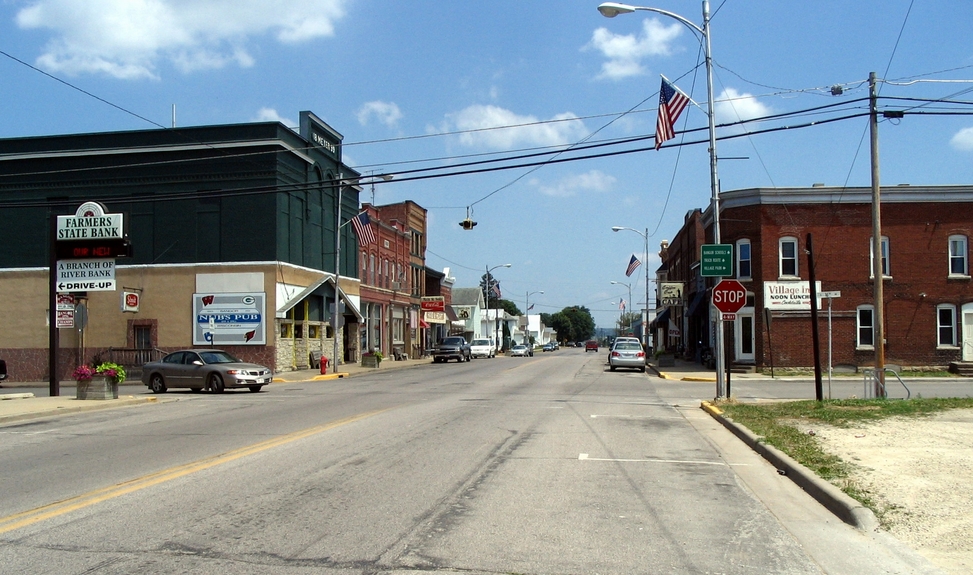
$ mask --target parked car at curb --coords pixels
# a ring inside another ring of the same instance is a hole
[[[593,351],[597,352],[599,349],[599,345],[597,340],[589,340],[585,342],[584,348],[586,353],[589,351]]]
[[[472,358],[471,347],[462,336],[451,336],[442,339],[436,348],[432,351],[432,355],[434,363],[447,362],[454,359],[459,362],[469,362]]]
[[[259,392],[263,386],[272,382],[273,376],[272,371],[266,366],[245,362],[222,350],[216,349],[183,350],[170,353],[158,361],[146,363],[143,367],[142,382],[154,393],[163,393],[172,388],[188,388],[195,392],[206,389],[214,393],[221,393],[226,389],[247,388],[252,392]]]
[[[475,339],[470,342],[471,354],[472,358],[492,358],[496,356],[496,350],[490,339]]]
[[[520,344],[513,346],[510,351],[510,357],[529,357],[529,351],[527,346]]]
[[[646,355],[640,343],[636,341],[626,340],[616,341],[610,352],[609,359],[609,365],[611,372],[620,367],[637,369],[644,373],[646,369]]]

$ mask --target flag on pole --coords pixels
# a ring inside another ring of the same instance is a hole
[[[492,291],[495,296],[496,299],[502,299],[501,290],[499,284],[499,282],[496,282],[493,286]]]
[[[619,305],[619,310],[624,311],[625,311],[626,307],[626,303],[624,299],[621,299]]]
[[[680,91],[663,76],[661,86],[655,139],[657,151],[661,146],[663,142],[674,137],[674,124],[680,114],[689,103],[689,98]]]
[[[531,304],[527,309],[528,312],[534,308],[534,304]]]
[[[632,274],[641,263],[639,259],[633,254],[626,270],[625,275],[629,278]]]
[[[363,212],[351,220],[353,227],[358,238],[359,244],[363,245],[375,243],[376,239],[367,212]]]

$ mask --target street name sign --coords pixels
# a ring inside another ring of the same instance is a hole
[[[730,244],[705,244],[699,247],[701,251],[700,260],[700,272],[702,277],[725,277],[733,275],[733,246]]]

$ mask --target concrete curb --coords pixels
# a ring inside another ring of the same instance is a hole
[[[779,470],[777,471],[786,476],[844,522],[862,531],[873,531],[879,528],[879,523],[873,512],[830,483],[822,479],[783,452],[768,444],[745,427],[724,416],[722,410],[709,402],[703,401],[700,407]]]

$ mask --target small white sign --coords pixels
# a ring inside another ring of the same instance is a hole
[[[56,300],[57,310],[69,310],[74,311],[76,305],[75,298],[72,294],[62,293],[57,293]]]
[[[779,281],[777,282],[764,282],[764,307],[773,310],[810,310],[810,283],[806,281]],[[817,294],[821,294],[821,282],[815,282]]]
[[[826,291],[824,292],[820,292],[819,295],[820,298],[824,299],[841,298],[841,291]]]
[[[74,328],[74,310],[60,310],[56,310],[56,319],[55,328]]]
[[[116,290],[115,269],[115,260],[111,258],[98,259],[58,260],[56,272],[56,287],[58,292],[103,291],[112,291]]]
[[[133,292],[123,291],[121,295],[121,311],[126,312],[139,312],[140,296],[139,292]]]

